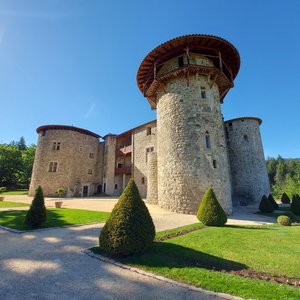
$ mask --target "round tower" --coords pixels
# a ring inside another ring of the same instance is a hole
[[[208,187],[212,187],[225,211],[229,214],[232,209],[230,175],[229,164],[225,141],[223,117],[221,111],[221,104],[229,89],[233,87],[233,81],[239,71],[240,59],[237,50],[227,41],[218,37],[206,35],[188,35],[173,39],[160,45],[148,54],[142,62],[137,75],[137,80],[139,88],[149,102],[152,108],[157,110],[157,161],[158,183],[158,205],[169,210],[184,213],[196,213],[201,199]]]
[[[98,162],[102,157],[103,148],[99,142],[100,136],[90,131],[72,126],[58,125],[46,125],[37,128],[38,140],[29,192],[29,196],[33,196],[37,187],[42,186],[45,196],[57,196],[56,192],[58,188],[64,188],[66,196],[88,196],[93,195],[101,184],[102,176],[102,170],[96,167]]]
[[[252,202],[259,202],[263,195],[269,196],[270,191],[270,187],[265,160],[259,127],[262,122],[261,119],[254,117],[243,117],[234,119],[225,122],[225,128],[231,169],[232,189],[232,197],[234,205],[243,204],[241,205],[246,205]]]

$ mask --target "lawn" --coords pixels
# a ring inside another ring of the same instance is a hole
[[[6,201],[0,201],[0,208],[16,207],[26,207],[30,205],[26,203],[15,202],[7,201]]]
[[[0,196],[3,195],[3,196],[8,195],[26,195],[28,194],[28,190],[26,189],[22,189],[20,190],[16,190],[3,192]]]
[[[105,221],[108,217],[110,213],[106,212],[90,211],[86,210],[74,209],[67,209],[64,208],[60,209],[47,209],[47,221],[43,224],[41,228],[58,227],[67,225],[82,224],[96,222],[101,222]],[[19,230],[25,230],[32,229],[24,224],[24,220],[26,211],[7,211],[3,212],[0,212],[0,225],[11,228]]]
[[[232,272],[244,270],[250,270],[261,272],[280,277],[285,276],[300,279],[300,226],[280,227],[276,225],[261,227],[232,226],[218,227],[207,227],[161,242],[154,243],[143,255],[120,259],[122,262],[183,282],[214,291],[223,292],[247,298],[258,299],[300,299],[300,289],[285,285],[258,279],[252,279],[214,270],[222,269]],[[91,250],[102,253],[98,247]],[[159,233],[160,239],[163,234]],[[179,231],[184,230],[180,227]]]

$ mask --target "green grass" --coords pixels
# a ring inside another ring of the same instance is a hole
[[[213,271],[201,268],[201,264],[210,264],[210,266],[221,266],[230,270],[250,269],[260,272],[264,272],[274,276],[283,276],[300,278],[300,226],[282,227],[275,225],[261,227],[232,226],[218,227],[206,227],[201,230],[196,231],[161,242],[153,244],[143,255],[120,259],[122,262],[183,282],[214,291],[223,292],[247,298],[258,299],[300,299],[300,290],[289,286],[256,279],[252,279],[226,273]],[[102,250],[98,248],[93,249],[94,253]]]
[[[15,202],[7,201],[6,201],[0,201],[0,208],[16,207],[26,207],[30,205],[26,203]]]
[[[110,213],[106,212],[90,211],[86,210],[74,209],[47,209],[47,221],[43,224],[41,228],[58,227],[67,225],[82,224],[96,222],[100,222],[105,221],[108,217]],[[0,225],[11,228],[19,230],[25,230],[32,229],[24,224],[25,214],[26,216],[26,211],[6,211],[4,212],[0,212]]]
[[[28,194],[28,190],[26,189],[23,189],[19,190],[7,191],[5,192],[0,194],[0,196],[11,195],[26,195]]]

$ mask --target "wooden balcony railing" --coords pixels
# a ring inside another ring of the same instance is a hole
[[[131,166],[129,166],[125,167],[115,168],[115,175],[121,175],[125,174],[127,175],[131,175]]]

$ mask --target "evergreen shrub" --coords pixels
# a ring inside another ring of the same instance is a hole
[[[289,204],[291,202],[290,199],[286,193],[284,192],[281,197],[281,202],[284,204]]]
[[[282,226],[291,226],[292,222],[292,220],[287,216],[282,215],[278,217],[277,220],[278,224]]]
[[[42,188],[39,186],[36,191],[34,198],[30,207],[25,217],[25,224],[29,226],[30,227],[40,227],[47,219],[47,213],[44,201],[44,198]]]
[[[208,226],[223,226],[227,221],[227,215],[218,201],[212,188],[209,188],[204,195],[201,202],[197,213],[197,217],[199,221]]]
[[[104,227],[100,232],[99,241],[100,246],[103,251],[110,256],[124,257],[127,256],[141,253],[151,245],[155,236],[155,227],[149,212],[139,193],[139,191],[133,179],[130,179],[125,189],[120,197]]]
[[[268,197],[269,200],[273,206],[275,210],[279,208],[279,206],[273,197],[273,196],[271,193]]]
[[[264,212],[269,213],[274,211],[274,207],[272,203],[270,202],[269,198],[268,198],[264,195],[262,198],[259,206],[259,210],[262,212]]]
[[[293,194],[291,206],[291,210],[295,215],[300,216],[300,198],[298,194],[294,195]]]

